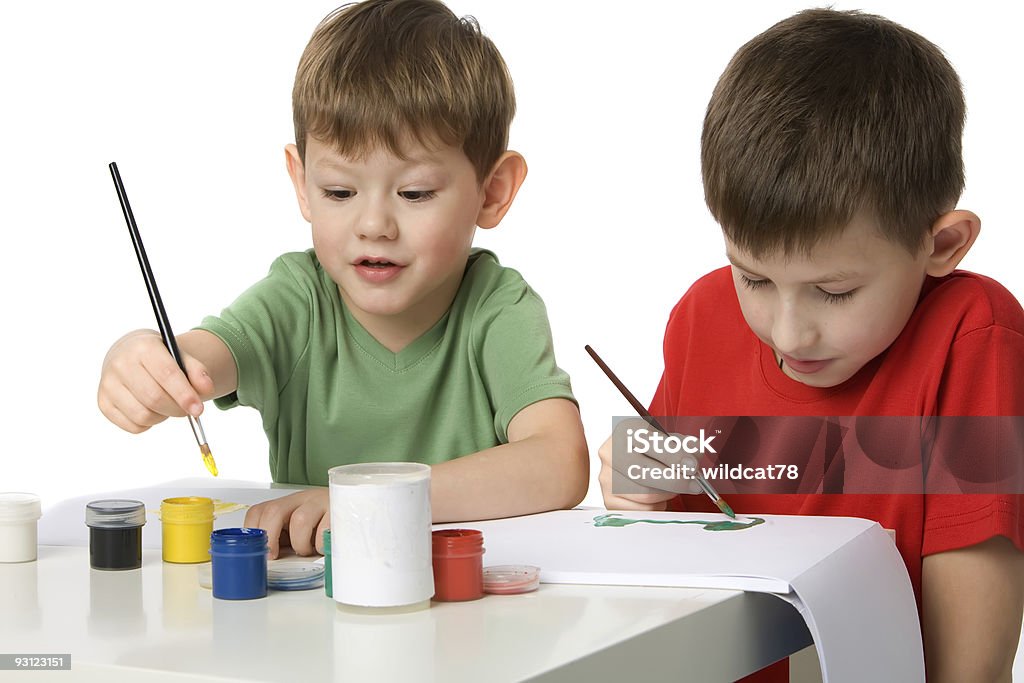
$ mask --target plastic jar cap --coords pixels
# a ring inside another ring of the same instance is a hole
[[[160,512],[161,521],[167,523],[204,523],[211,522],[214,517],[214,505],[212,499],[205,497],[189,496],[187,497],[177,497],[164,499],[161,503]]]
[[[500,565],[483,568],[483,589],[485,593],[498,594],[514,594],[530,592],[536,590],[540,583],[540,570],[537,566],[523,565]]]
[[[438,557],[455,557],[479,555],[483,553],[483,535],[481,531],[473,529],[441,529],[432,532],[432,553]]]
[[[328,470],[329,483],[339,485],[391,485],[412,483],[430,478],[431,468],[427,464],[406,462],[374,462],[370,463],[359,463],[337,466]]]
[[[17,523],[38,520],[41,516],[41,507],[40,498],[34,494],[18,492],[1,492],[0,497],[0,523]]]
[[[86,507],[86,526],[101,528],[123,528],[143,526],[146,522],[146,516],[144,503],[138,500],[126,499],[104,499],[88,503]]]
[[[266,551],[267,535],[265,529],[255,528],[236,527],[217,529],[213,531],[210,538],[212,552],[214,548],[221,549],[237,549],[245,552],[253,549]]]
[[[324,583],[325,569],[324,564],[313,561],[295,561],[291,559],[268,561],[268,587],[277,590],[304,590],[322,587]]]

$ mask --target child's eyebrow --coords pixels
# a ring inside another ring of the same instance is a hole
[[[436,158],[429,156],[411,156],[402,160],[400,166],[405,169],[418,168],[422,168],[428,170],[444,169],[444,163]],[[352,166],[340,159],[328,156],[318,158],[314,164],[315,167],[328,170],[335,170],[344,172],[352,170]]]
[[[856,279],[860,277],[859,273],[851,271],[835,271],[811,280],[804,284],[824,284]],[[732,254],[728,252],[726,254],[728,260],[736,267],[746,272],[759,278],[769,279],[750,268]]]

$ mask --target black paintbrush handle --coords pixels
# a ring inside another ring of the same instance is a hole
[[[187,374],[183,360],[167,316],[144,246],[117,167],[116,162],[110,162],[109,167],[120,203],[145,282],[151,303],[163,342],[182,371]]]

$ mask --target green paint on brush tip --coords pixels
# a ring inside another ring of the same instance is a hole
[[[633,524],[641,523],[658,524],[702,524],[705,531],[730,531],[746,529],[765,523],[764,518],[752,517],[744,522],[729,520],[716,521],[706,520],[670,520],[636,519],[622,517],[618,512],[596,516],[593,521],[595,527],[623,527]]]
[[[716,504],[722,512],[731,518],[735,520],[736,516],[732,509],[724,499],[719,499]]]

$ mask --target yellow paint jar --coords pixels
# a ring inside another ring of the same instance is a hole
[[[211,561],[209,551],[214,515],[214,504],[211,498],[194,496],[169,498],[162,500],[160,512],[162,532],[163,561],[173,563],[198,563]]]

